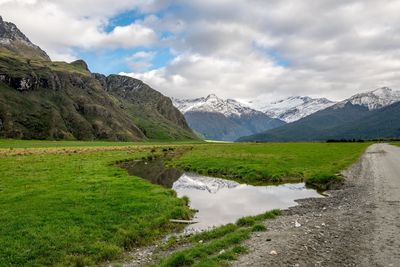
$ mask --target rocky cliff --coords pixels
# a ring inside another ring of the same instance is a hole
[[[13,138],[33,139],[128,140],[162,139],[167,140],[198,139],[188,126],[183,116],[172,104],[171,100],[142,82],[132,78],[115,75],[106,77],[100,74],[92,74],[84,61],[80,60],[70,63],[50,61],[46,53],[42,54],[40,48],[34,45],[31,46],[36,55],[13,50],[14,43],[10,41],[6,44],[0,43],[0,137]],[[29,41],[14,25],[0,20],[0,36],[23,43]]]

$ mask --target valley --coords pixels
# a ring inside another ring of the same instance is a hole
[[[25,141],[1,140],[0,156],[1,178],[1,187],[0,203],[1,208],[0,265],[88,265],[118,259],[127,251],[156,242],[169,232],[182,229],[182,225],[170,223],[170,219],[189,219],[194,215],[187,205],[189,200],[178,198],[172,190],[148,182],[138,177],[129,176],[127,172],[114,164],[128,160],[156,158],[170,151],[183,154],[172,159],[167,165],[210,175],[221,176],[244,183],[265,184],[312,179],[333,179],[333,175],[356,160],[369,144],[320,144],[316,143],[290,144],[261,144],[155,143],[142,144],[122,143],[62,141]],[[225,241],[237,235],[243,240],[250,236],[246,227],[230,231],[199,247],[206,248],[216,242],[222,250],[240,241]],[[207,260],[214,255],[214,249],[194,261]],[[288,162],[284,166],[278,162]]]
[[[45,10],[43,16],[53,15],[39,30],[13,11],[23,6],[38,6],[38,1],[2,1],[0,8],[11,7],[11,12],[0,14],[0,266],[396,266],[400,260],[400,92],[386,86],[398,84],[393,66],[387,72],[366,71],[366,75],[347,76],[349,69],[358,69],[351,58],[341,59],[334,52],[337,40],[329,38],[321,42],[324,49],[310,42],[298,39],[302,46],[313,47],[313,53],[329,48],[329,54],[313,57],[302,50],[290,48],[294,40],[280,43],[296,32],[284,32],[291,27],[281,20],[277,30],[283,36],[263,35],[251,26],[236,28],[244,22],[232,22],[219,29],[225,17],[217,13],[227,10],[239,18],[249,5],[246,2],[238,13],[216,2],[209,12],[215,14],[219,22],[208,26],[205,21],[195,26],[186,23],[189,16],[180,14],[180,4],[171,6],[161,1],[115,1],[88,5],[90,13],[83,12],[87,6],[70,2],[70,6],[55,0],[49,7],[47,2],[29,14]],[[12,22],[5,22],[1,16],[14,17],[46,51],[34,43]],[[279,10],[279,7],[258,10],[242,18],[253,18],[259,12],[263,17],[267,10]],[[340,62],[341,76],[330,75],[335,63]],[[382,67],[384,64],[359,61],[360,65]],[[212,29],[218,35],[210,39],[204,34]],[[382,41],[367,40],[363,43],[378,46]],[[63,20],[71,13],[79,13],[71,21]],[[151,14],[155,10],[166,8],[165,13]],[[201,14],[200,1],[193,14]],[[51,25],[53,20],[62,19],[62,23]],[[309,21],[305,25],[326,25]],[[193,33],[182,29],[193,26]],[[79,34],[70,34],[79,26]],[[226,40],[235,45],[224,46]],[[336,31],[324,31],[324,36]],[[182,49],[192,43],[192,49]]]

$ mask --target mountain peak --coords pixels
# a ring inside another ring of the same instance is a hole
[[[375,110],[392,104],[400,101],[400,91],[395,91],[388,87],[382,87],[366,92],[357,94],[352,96],[344,101],[340,102],[340,104],[350,103],[354,105],[358,105],[366,107],[370,110]]]
[[[42,60],[49,60],[50,62],[50,57],[38,46],[34,44],[20,31],[16,25],[10,22],[5,22],[0,15],[0,47],[3,47],[11,51],[24,57],[41,59]]]
[[[214,94],[210,94],[204,99],[207,101],[216,101],[223,100],[221,99]]]
[[[269,116],[273,118],[277,118],[282,120],[286,122],[293,122],[298,120],[309,115],[318,111],[326,108],[335,104],[336,103],[325,98],[312,98],[308,96],[292,96],[277,101],[271,102],[267,100],[262,98],[258,98],[249,102],[250,106],[265,113]]]
[[[227,117],[237,116],[241,116],[245,114],[258,113],[262,113],[259,111],[257,111],[238,102],[238,101],[231,99],[222,99],[218,97],[214,94],[209,94],[206,98],[186,99],[173,99],[174,105],[183,113],[197,111],[201,112],[205,112],[220,113]]]

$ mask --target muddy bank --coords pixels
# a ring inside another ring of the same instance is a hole
[[[325,192],[330,196],[326,198],[299,200],[300,205],[284,211],[284,215],[275,220],[266,222],[269,231],[255,234],[245,243],[249,248],[249,254],[242,256],[233,266],[397,266],[400,261],[400,198],[400,148],[382,144],[371,146],[358,162],[344,173],[346,180],[340,189]]]

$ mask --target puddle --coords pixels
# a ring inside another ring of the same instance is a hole
[[[184,173],[176,169],[170,168],[165,168],[161,159],[157,159],[149,162],[141,161],[134,161],[121,164],[121,167],[126,168],[129,174],[141,177],[153,183],[174,189],[177,193],[178,197],[187,196],[190,200],[190,208],[198,210],[193,220],[197,223],[186,226],[186,232],[199,231],[234,222],[241,217],[260,214],[273,209],[285,209],[298,204],[294,200],[305,198],[316,197],[322,197],[316,190],[306,188],[304,183],[287,184],[268,186],[255,186],[237,183],[237,182],[224,179],[209,177],[191,173]]]

